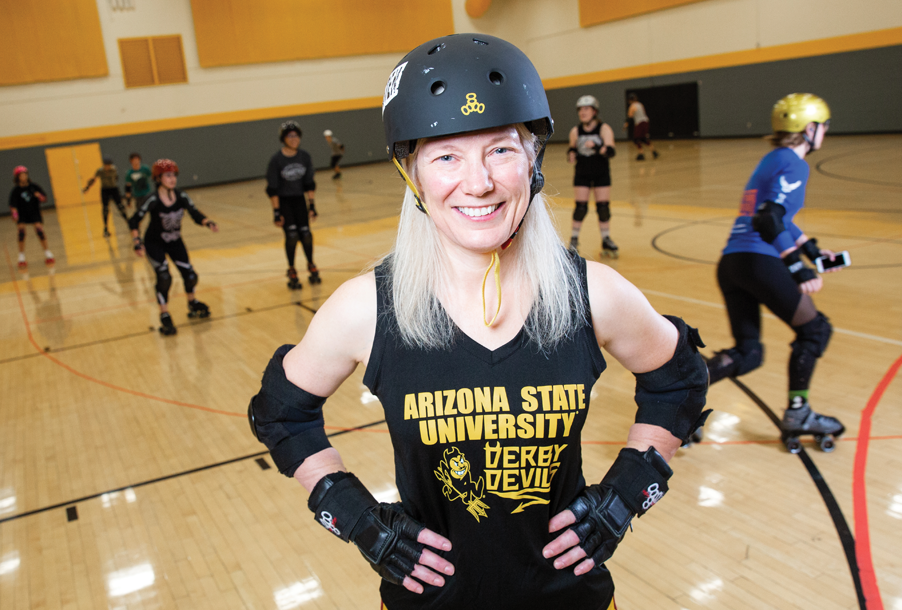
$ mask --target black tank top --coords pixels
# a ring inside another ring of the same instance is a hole
[[[578,175],[584,175],[589,176],[605,170],[609,164],[609,160],[606,156],[597,154],[604,144],[603,139],[600,134],[603,123],[599,122],[593,130],[585,130],[581,123],[577,126],[578,130],[576,166],[575,170]],[[594,148],[587,145],[590,141],[595,143]]]
[[[398,490],[406,512],[451,541],[453,549],[444,555],[457,569],[442,588],[428,585],[420,596],[383,580],[380,593],[389,610],[444,609],[566,608],[576,610],[607,609],[614,591],[608,570],[601,566],[582,576],[573,576],[572,569],[556,570],[541,549],[553,539],[547,530],[550,518],[565,508],[586,485],[581,470],[580,434],[587,414],[591,388],[606,366],[589,320],[551,353],[540,354],[523,329],[513,340],[495,350],[486,349],[458,329],[453,348],[444,350],[410,348],[400,340],[391,304],[391,284],[386,263],[375,269],[378,297],[377,330],[363,382],[382,403],[393,446]],[[576,263],[586,291],[586,261],[577,257]]]

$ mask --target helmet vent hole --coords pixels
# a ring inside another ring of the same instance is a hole
[[[497,86],[503,84],[505,78],[503,74],[497,71],[491,71],[488,75],[488,79],[492,84]]]
[[[443,43],[435,46],[428,51],[427,54],[430,55],[434,54],[442,49],[445,45]]]
[[[442,94],[446,89],[446,84],[442,81],[437,81],[432,84],[430,88],[431,92],[434,96],[438,96]]]
[[[488,45],[489,43],[485,41],[479,39],[473,38],[473,42],[480,45]]]

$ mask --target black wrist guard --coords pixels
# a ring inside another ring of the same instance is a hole
[[[315,202],[311,199],[309,202],[309,210],[313,217],[318,217],[318,214],[315,208]]]
[[[609,159],[613,158],[616,154],[616,150],[614,146],[610,145],[606,148],[604,155]]]
[[[811,238],[803,244],[800,248],[807,258],[813,263],[816,259],[820,257],[820,250],[817,244],[816,238]]]
[[[217,228],[217,224],[213,221],[212,220],[208,220],[206,226],[208,228],[212,230],[212,229]]]
[[[711,411],[704,411],[708,381],[707,367],[697,348],[704,346],[697,330],[687,325],[680,318],[665,316],[679,331],[679,339],[672,358],[659,368],[645,373],[635,374],[636,380],[635,400],[638,406],[635,422],[663,427],[684,443],[695,430],[703,425]]]
[[[600,484],[588,486],[568,507],[578,521],[569,528],[579,537],[581,549],[599,566],[609,559],[624,536],[634,515],[641,516],[658,501],[662,498],[669,488],[667,483],[673,472],[653,446],[644,452],[629,448],[623,448]]]
[[[418,534],[426,527],[405,514],[400,503],[378,503],[356,476],[350,473],[338,472],[324,476],[315,486],[308,500],[308,508],[314,512],[316,522],[346,542],[354,542],[364,557],[381,577],[390,582],[400,585],[413,571],[425,546],[417,541]]]
[[[144,246],[143,243],[142,239],[139,237],[134,237],[133,240],[133,247],[136,252],[142,250]]]
[[[274,208],[273,211],[273,221],[277,223],[278,222],[282,219],[282,216],[279,208]]]
[[[570,153],[573,153],[578,154],[578,149],[575,147],[572,147],[568,148],[568,157]]]
[[[811,269],[805,266],[801,259],[800,252],[797,248],[784,257],[783,261],[790,273],[793,279],[798,285],[817,277],[816,273]]]

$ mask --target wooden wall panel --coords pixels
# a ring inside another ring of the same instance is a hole
[[[47,0],[41,3],[10,0],[0,0],[0,15],[4,15],[0,40],[0,86],[105,76],[108,70],[96,0]]]
[[[579,0],[580,27],[587,27],[635,16],[702,1],[701,0]]]
[[[166,84],[187,82],[187,76],[182,48],[181,35],[155,37],[151,39],[154,57],[159,84]]]
[[[454,32],[451,0],[333,0],[327,3],[316,0],[272,0],[262,3],[255,0],[191,0],[200,63],[201,67],[209,67],[397,52],[406,52],[418,43]]]

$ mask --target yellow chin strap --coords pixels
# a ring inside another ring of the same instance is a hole
[[[492,260],[484,275],[482,287],[483,320],[486,327],[491,327],[496,320],[500,312],[502,299],[500,279],[500,257],[497,250],[492,252]],[[485,290],[488,277],[493,268],[498,301],[496,311],[491,321],[486,320],[486,309]],[[399,162],[393,154],[392,161],[414,195],[418,209],[428,215],[429,213],[420,196],[417,188]],[[500,248],[503,250],[509,246],[513,236]]]
[[[482,284],[482,292],[483,320],[486,327],[491,327],[499,315],[501,307],[502,295],[500,280],[500,257],[497,250],[492,252],[492,259],[489,266],[485,272]],[[486,321],[486,306],[485,291],[487,279],[493,267],[498,301],[496,311],[491,321]]]

